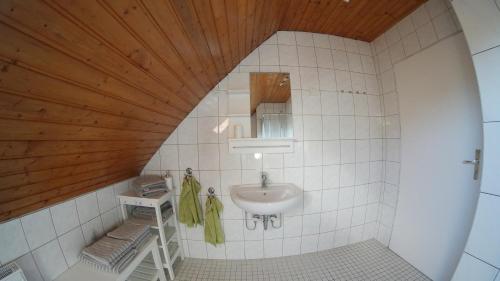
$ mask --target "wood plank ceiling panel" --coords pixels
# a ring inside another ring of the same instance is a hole
[[[339,35],[367,41],[371,41],[426,0],[352,0],[348,3],[338,0],[170,0],[157,1],[137,0],[1,0],[0,8],[0,68],[0,221],[15,217],[138,174],[160,145],[202,98],[244,58],[277,30],[307,31]]]

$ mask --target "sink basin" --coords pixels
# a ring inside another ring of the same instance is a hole
[[[282,213],[296,205],[299,202],[302,195],[302,190],[297,187],[296,185],[288,183],[281,183],[279,184],[268,184],[266,188],[262,188],[260,184],[256,184],[238,185],[232,186],[230,194],[232,200],[237,206],[246,211],[253,214],[265,215],[269,215]]]

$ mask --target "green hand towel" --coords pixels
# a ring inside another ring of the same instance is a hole
[[[179,202],[179,221],[189,227],[193,227],[197,224],[202,224],[202,211],[201,206],[198,195],[201,189],[201,187],[197,180],[194,177],[190,176],[189,177],[185,177],[182,185],[182,189]]]
[[[205,241],[213,245],[224,243],[224,234],[221,226],[220,217],[223,207],[222,203],[214,196],[209,196],[206,202],[205,221],[205,227],[204,231],[205,237]]]

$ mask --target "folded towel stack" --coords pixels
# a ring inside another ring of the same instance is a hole
[[[143,197],[148,197],[153,196],[167,192],[167,188],[166,184],[164,180],[161,176],[151,175],[146,175],[137,178],[133,181],[132,185],[137,195]]]
[[[126,222],[114,230],[106,234],[106,236],[100,239],[91,245],[83,249],[81,256],[82,261],[95,267],[100,270],[118,273],[122,271],[132,260],[138,252],[137,249],[141,247],[151,236],[148,226]]]
[[[131,211],[132,216],[136,218],[149,220],[150,219],[156,219],[156,216],[155,209],[150,207],[134,206]],[[162,221],[166,221],[173,213],[172,204],[168,201],[161,205],[161,207]]]

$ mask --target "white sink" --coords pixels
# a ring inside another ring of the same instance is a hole
[[[296,205],[299,202],[302,195],[302,190],[295,185],[290,183],[281,183],[277,184],[269,184],[263,189],[260,184],[256,184],[238,185],[232,186],[230,194],[232,200],[237,206],[246,211],[253,214],[265,215],[280,214]]]

